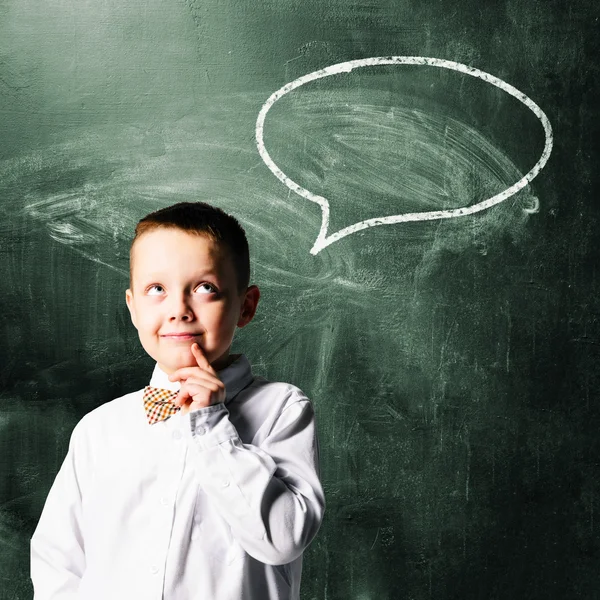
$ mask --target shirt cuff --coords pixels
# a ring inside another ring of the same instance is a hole
[[[214,405],[189,412],[189,432],[196,445],[203,448],[207,448],[215,446],[227,441],[240,439],[237,431],[229,419],[229,412],[224,403],[219,403]]]

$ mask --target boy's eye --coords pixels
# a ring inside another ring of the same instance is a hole
[[[147,294],[150,295],[157,295],[161,294],[165,291],[164,290],[163,286],[156,284],[150,286],[147,290]]]
[[[216,292],[216,288],[210,284],[205,282],[205,283],[200,284],[196,289],[196,291],[202,294],[206,294]]]

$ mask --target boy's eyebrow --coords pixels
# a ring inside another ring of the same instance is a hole
[[[218,270],[212,270],[203,271],[193,274],[192,279],[200,279],[209,276],[218,277],[219,273]],[[165,272],[151,272],[143,276],[146,279],[160,279],[165,276]]]

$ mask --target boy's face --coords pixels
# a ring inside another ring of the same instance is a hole
[[[189,347],[196,341],[215,370],[228,365],[229,351],[236,326],[244,327],[254,316],[259,297],[258,287],[252,286],[240,294],[238,290],[236,271],[227,248],[202,235],[191,234],[177,228],[159,228],[144,234],[136,240],[132,253],[132,288],[126,290],[126,302],[143,347],[168,375],[181,367],[196,366],[196,361]]]

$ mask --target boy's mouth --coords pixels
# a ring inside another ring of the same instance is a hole
[[[162,334],[161,337],[166,339],[170,339],[176,341],[184,341],[193,340],[196,338],[201,336],[203,334],[197,333],[199,334],[189,333],[169,333],[165,334]]]

